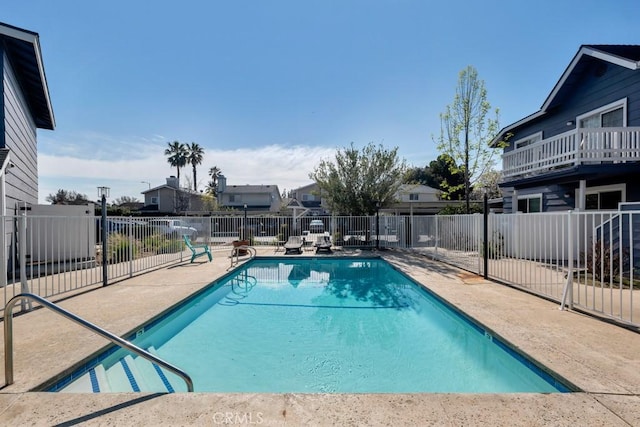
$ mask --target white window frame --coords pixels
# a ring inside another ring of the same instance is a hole
[[[520,149],[538,142],[542,141],[543,137],[543,133],[544,132],[541,131],[534,133],[522,138],[521,138],[514,142],[514,145],[515,149]],[[532,142],[528,142],[532,140],[535,140]]]
[[[623,127],[627,127],[627,99],[626,97],[616,101],[585,113],[580,115],[576,117],[576,128],[583,129],[580,125],[581,121],[589,117],[596,115],[601,115],[608,112],[615,110],[621,107],[623,108]]]
[[[159,197],[157,196],[153,196],[150,198],[151,202],[149,203],[154,204],[159,204]]]
[[[543,193],[533,193],[535,194],[518,195],[517,197],[516,204],[516,208],[519,204],[520,199],[521,200],[527,199],[536,199],[536,198],[540,200],[540,211],[534,213],[539,213],[543,212]],[[523,211],[517,210],[517,212],[521,212]],[[532,213],[530,212],[525,212],[528,213]]]
[[[409,201],[419,201],[419,193],[409,193]]]
[[[586,196],[593,194],[599,194],[604,192],[621,191],[621,199],[620,203],[626,203],[626,183],[618,183],[620,184],[615,184],[600,186],[586,187],[585,192],[585,198],[584,205],[586,211]],[[578,200],[579,194],[579,188],[576,192],[576,200]],[[600,210],[600,207],[597,208]]]

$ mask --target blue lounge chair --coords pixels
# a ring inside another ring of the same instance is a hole
[[[193,263],[196,258],[205,255],[207,255],[210,263],[212,260],[212,256],[208,244],[200,244],[196,245],[192,244],[188,235],[183,235],[184,240],[187,247],[191,250],[192,254],[191,261],[189,262]]]

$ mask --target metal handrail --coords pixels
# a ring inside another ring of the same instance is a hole
[[[130,351],[147,360],[161,366],[182,378],[186,383],[188,392],[194,392],[193,382],[191,378],[187,373],[132,343],[118,336],[95,325],[37,295],[26,293],[15,295],[5,306],[4,319],[5,374],[6,385],[10,385],[14,383],[13,374],[13,318],[12,314],[13,308],[20,299],[33,300],[66,318],[94,332],[115,344]]]
[[[257,252],[255,248],[251,246],[246,245],[242,245],[233,248],[230,257],[230,268],[239,263],[239,254],[241,249],[246,250],[249,254],[249,259],[250,259],[254,258],[257,254]],[[235,263],[234,260],[234,255],[235,257]]]

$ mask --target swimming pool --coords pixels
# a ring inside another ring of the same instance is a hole
[[[569,391],[566,387],[478,325],[378,258],[317,258],[255,259],[217,281],[159,320],[140,329],[131,341],[184,370],[192,376],[196,391],[211,392],[400,393],[421,392],[488,393]],[[111,350],[51,387],[49,391],[186,391],[186,386],[178,377],[122,350]]]

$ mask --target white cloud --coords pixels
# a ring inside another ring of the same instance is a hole
[[[167,177],[176,173],[175,168],[170,167],[162,151],[155,148],[147,153],[138,151],[131,154],[130,158],[121,158],[112,161],[81,158],[70,155],[39,154],[39,195],[40,203],[45,203],[46,196],[60,189],[75,191],[85,194],[91,199],[97,199],[97,186],[107,186],[111,188],[110,200],[123,196],[131,196],[142,200],[141,191],[147,189],[146,181],[153,187],[164,183]],[[197,169],[198,189],[203,189],[208,179],[208,169],[213,166],[218,166],[226,177],[228,185],[257,184],[278,185],[280,190],[296,188],[310,183],[309,174],[322,159],[331,158],[335,155],[335,149],[323,147],[269,145],[256,149],[240,148],[232,150],[219,150],[206,148],[203,162]],[[192,174],[191,166],[181,169],[181,179],[183,186],[187,182],[185,177],[191,178]]]

